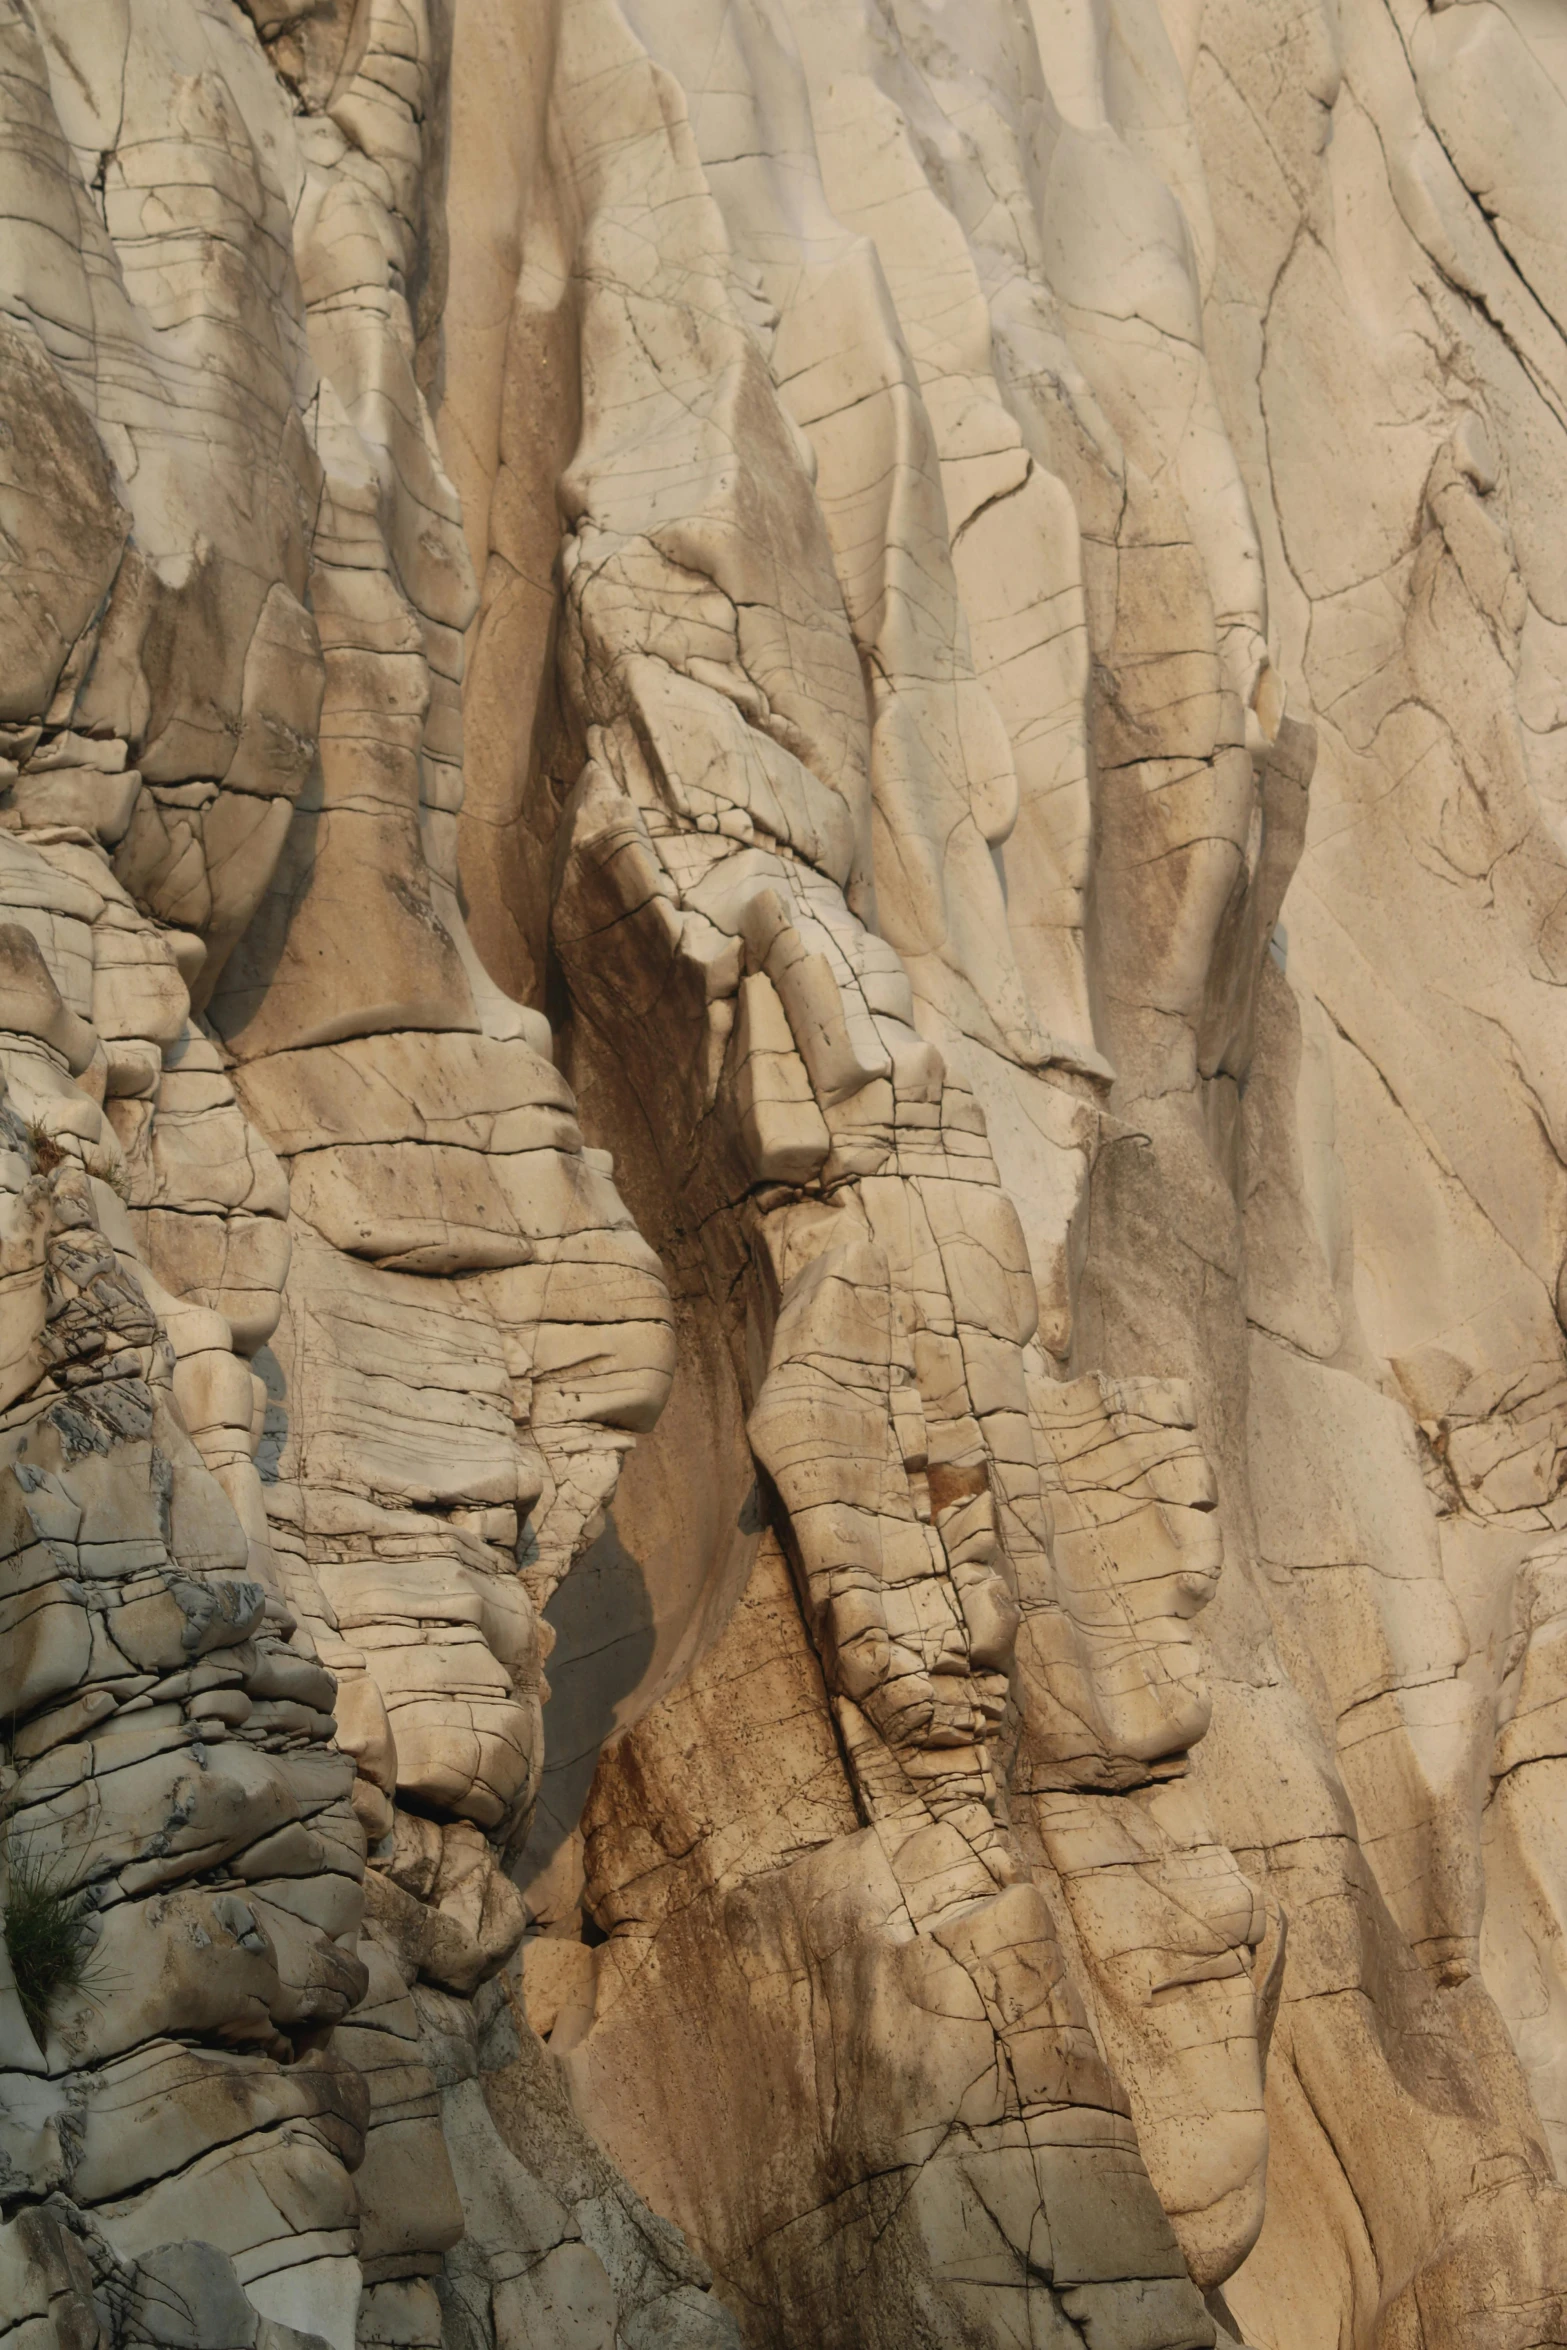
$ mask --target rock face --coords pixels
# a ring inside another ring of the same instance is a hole
[[[1549,0],[0,0],[0,2350],[1560,2350],[1567,2345],[1567,513],[1567,33]]]

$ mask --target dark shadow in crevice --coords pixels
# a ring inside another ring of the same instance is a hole
[[[530,1833],[510,1872],[524,1891],[545,1873],[580,1820],[604,1741],[615,1727],[618,1706],[641,1682],[652,1661],[655,1641],[653,1610],[644,1568],[622,1543],[611,1510],[604,1529],[559,1584],[543,1613],[556,1633],[556,1644],[545,1669],[551,1693],[543,1713],[545,1767]]]

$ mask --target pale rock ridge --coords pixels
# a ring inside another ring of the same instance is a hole
[[[1541,0],[850,0],[2,0],[0,531],[0,1683],[0,2340],[8,2350],[626,2350],[1087,2343],[1089,2350],[1528,2350],[1567,2342],[1567,1889],[1561,1868],[1564,1134],[1556,1012],[1567,692],[1567,355],[1559,254],[1567,46]]]

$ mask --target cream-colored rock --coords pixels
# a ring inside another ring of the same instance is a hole
[[[1088,2343],[1092,2350],[1542,2350],[1567,2340],[1567,1893],[1560,1865],[1567,1149],[1559,1009],[1567,880],[1567,374],[1560,227],[1567,43],[1544,0],[1112,0],[462,0],[8,0],[0,21],[0,1810],[0,2333],[19,2350],[437,2350]]]
[[[1206,1731],[1212,1708],[1189,1623],[1214,1595],[1223,1559],[1213,1471],[1194,1435],[1191,1392],[1173,1382],[1109,1380],[1101,1374],[1063,1385],[1034,1378],[1029,1396],[1043,1438],[1052,1523],[1050,1583],[1022,1595],[1021,1659],[1034,1701],[1025,1735],[1024,1781],[1036,1786],[1135,1783],[1154,1765],[1185,1753]]]

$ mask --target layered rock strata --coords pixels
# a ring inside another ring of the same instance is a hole
[[[440,0],[0,0],[0,1193],[0,2342],[6,2350],[908,2350],[1528,2350],[1567,2343],[1566,1367],[1556,922],[1567,888],[1558,739],[1567,725],[1567,357],[1560,261],[1567,43],[1537,0]]]

